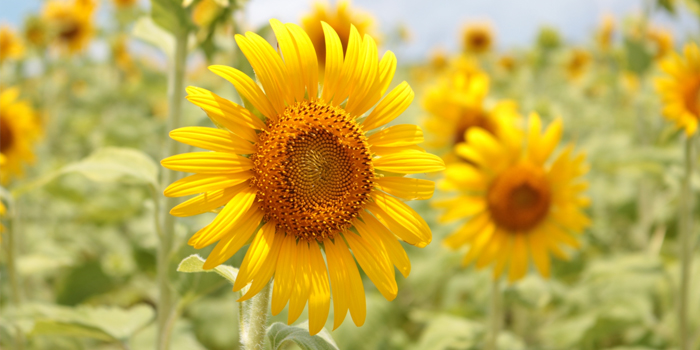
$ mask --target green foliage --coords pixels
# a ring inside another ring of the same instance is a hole
[[[293,342],[303,350],[337,350],[339,349],[328,331],[324,329],[318,334],[314,336],[310,336],[308,329],[308,321],[296,326],[289,326],[283,323],[278,322],[271,325],[267,330],[267,336],[269,343],[266,342],[266,349],[269,345],[269,350],[275,350],[284,349],[289,342]]]
[[[225,265],[220,265],[216,267],[211,270],[204,270],[203,267],[205,260],[198,255],[192,255],[182,260],[178,267],[177,271],[186,273],[209,272],[215,272],[226,279],[232,284],[234,283],[238,272],[238,269]]]

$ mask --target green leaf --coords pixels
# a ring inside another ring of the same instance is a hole
[[[140,151],[128,148],[106,147],[107,148],[98,149],[85,159],[67,166],[63,168],[62,173],[76,172],[80,173],[93,181],[100,182],[133,181],[150,184],[157,188],[158,184],[157,176],[158,172],[158,167],[154,161],[147,155]]]
[[[124,341],[151,322],[155,314],[151,307],[144,305],[139,305],[127,310],[115,307],[96,307],[82,306],[75,308],[41,305],[36,305],[37,321],[31,334],[36,335],[57,335],[94,338],[106,341]]]
[[[627,69],[641,76],[651,65],[653,61],[653,56],[649,48],[643,41],[627,38],[624,43],[627,61]]]
[[[283,349],[285,344],[290,341],[296,343],[302,350],[337,350],[339,349],[333,340],[330,334],[325,328],[317,335],[311,336],[308,329],[308,321],[296,326],[289,326],[280,322],[278,322],[271,325],[267,330],[267,336],[269,340],[271,350]]]
[[[177,271],[182,272],[188,273],[205,272],[215,272],[226,279],[233,284],[235,281],[237,275],[238,269],[225,265],[220,265],[211,270],[207,270],[203,269],[203,265],[205,261],[198,255],[194,254],[182,260],[178,266]]]
[[[182,0],[151,0],[151,15],[155,23],[162,28],[175,35],[186,35],[194,26],[187,10],[183,5]]]

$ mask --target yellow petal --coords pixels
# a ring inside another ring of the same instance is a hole
[[[544,233],[540,230],[536,230],[528,234],[528,238],[529,248],[534,262],[541,275],[546,278],[550,278],[550,262],[549,255],[547,249],[547,244],[543,235]]]
[[[421,200],[430,199],[433,195],[435,187],[435,183],[432,181],[420,179],[403,177],[388,176],[373,180],[376,186],[383,191],[406,200],[412,200],[416,199]]]
[[[277,263],[273,288],[273,295],[271,305],[272,315],[277,315],[282,311],[289,300],[295,285],[296,270],[301,274],[300,266],[296,263],[297,257],[297,252],[296,241],[293,235],[286,235],[283,239],[282,245]]]
[[[295,263],[296,267],[295,282],[290,298],[287,323],[291,325],[292,323],[296,321],[304,309],[309,297],[311,281],[311,275],[309,257],[309,245],[305,240],[301,240],[296,245],[297,254]]]
[[[204,89],[192,87],[186,88],[189,94],[186,98],[191,102],[204,110],[214,123],[223,127],[245,139],[251,142],[256,142],[257,138],[256,129],[259,130],[266,128],[264,124],[261,120],[246,109],[228,100],[221,97],[210,91]]]
[[[332,280],[332,286],[334,302],[334,329],[340,325],[346,314],[346,311],[349,307],[354,324],[359,327],[364,324],[366,316],[366,303],[363,284],[355,260],[354,260],[342,238],[336,238],[334,243],[328,240],[323,244],[325,245],[331,278],[333,278],[333,270],[342,269],[335,278],[338,280]],[[342,304],[335,308],[336,298],[335,292],[344,294],[343,300],[345,300],[347,307]]]
[[[299,55],[303,80],[306,87],[308,97],[312,99],[318,97],[318,65],[317,56],[313,45],[307,33],[302,28],[295,24],[288,23],[286,26],[290,33],[291,33]]]
[[[312,336],[316,334],[322,330],[328,317],[330,305],[330,288],[328,280],[328,274],[326,266],[318,244],[314,242],[310,243],[309,258],[309,263],[311,275],[311,281],[309,299],[309,331]]]
[[[220,239],[225,235],[227,235],[232,228],[236,227],[247,220],[246,215],[249,215],[248,211],[251,207],[256,208],[258,207],[253,205],[258,191],[253,187],[249,187],[242,190],[233,197],[210,224],[204,227],[191,237],[188,244],[198,249],[205,247],[215,242]]]
[[[460,199],[458,204],[451,207],[444,213],[440,216],[439,221],[441,223],[445,223],[459,219],[462,219],[470,217],[482,212],[486,209],[487,205],[485,199],[482,197],[470,197],[462,196]]]
[[[295,100],[300,101],[304,99],[305,92],[304,79],[299,54],[290,32],[288,31],[286,26],[276,19],[271,19],[270,23],[278,42],[278,46],[284,59],[284,64],[288,73],[289,81],[285,83],[288,84],[292,91]]]
[[[197,174],[185,177],[171,184],[165,189],[164,194],[167,197],[179,197],[193,194],[213,191],[234,186],[242,183],[253,177],[253,172],[236,172],[238,173],[211,175],[207,174]]]
[[[330,103],[334,98],[336,87],[340,83],[343,61],[343,48],[339,36],[331,26],[324,22],[321,22],[324,31],[326,52],[325,72],[324,83],[322,94],[322,99]]]
[[[429,153],[409,150],[386,155],[373,160],[374,167],[379,170],[396,173],[411,174],[433,172],[444,170],[445,166],[443,160],[439,157]]]
[[[363,41],[361,55],[360,59],[363,61],[361,69],[358,69],[356,77],[357,81],[349,95],[348,102],[345,109],[352,116],[361,115],[366,112],[368,108],[365,109],[364,99],[370,99],[374,92],[372,87],[377,77],[378,65],[378,52],[375,40],[368,35],[365,35]]]
[[[246,32],[245,36],[238,34],[235,35],[235,39],[241,51],[246,57],[253,68],[257,77],[261,84],[270,102],[274,107],[279,115],[285,110],[285,102],[291,104],[295,103],[291,94],[291,89],[284,85],[289,82],[288,73],[280,57],[264,39],[258,35],[252,32]]]
[[[264,214],[256,204],[251,207],[244,215],[243,220],[233,227],[231,231],[223,237],[220,240],[209,255],[203,266],[203,269],[211,269],[223,263],[235,254],[243,245],[247,243],[250,238],[257,230],[263,218]]]
[[[232,84],[233,84],[239,94],[248,101],[266,117],[271,119],[276,120],[278,113],[273,106],[266,95],[254,81],[244,73],[236,69],[230,67],[219,65],[209,66],[211,71],[227,80]]]
[[[406,146],[421,143],[424,141],[423,131],[417,125],[403,124],[401,125],[394,125],[380,131],[372,135],[368,139],[368,143],[373,146],[386,147]]]
[[[379,103],[363,122],[362,126],[364,130],[370,130],[386,124],[390,122],[406,110],[414,98],[414,93],[406,81],[404,81],[396,87],[386,96]]]
[[[397,236],[408,243],[423,248],[432,241],[432,234],[429,227],[422,217],[406,204],[390,196],[377,192],[373,192],[372,197],[375,201],[366,207],[378,218]]]
[[[249,187],[248,182],[223,189],[207,192],[181,203],[170,210],[170,214],[174,216],[181,217],[196,215],[210,211],[225,205],[238,193]]]
[[[237,172],[241,172],[252,169],[253,165],[252,161],[247,158],[233,154],[216,152],[192,152],[172,156],[162,160],[161,165],[171,170],[196,173],[201,174],[224,174]]]
[[[454,233],[446,238],[443,242],[444,245],[452,249],[457,249],[465,244],[480,231],[485,230],[487,225],[493,226],[489,213],[485,211],[469,220],[459,229]],[[492,227],[487,229],[493,229]]]
[[[361,213],[360,217],[364,222],[358,220],[354,220],[354,225],[362,237],[368,238],[375,242],[376,245],[382,245],[387,253],[390,260],[405,278],[409,276],[411,269],[411,263],[405,251],[399,242],[391,232],[379,221],[368,213]]]
[[[364,238],[352,232],[346,231],[343,235],[359,264],[381,293],[386,299],[390,301],[394,299],[399,291],[395,280],[394,268],[390,261]]]
[[[250,154],[255,151],[254,144],[247,141],[228,131],[206,127],[185,127],[170,131],[169,136],[175,140],[192,146],[219,152],[225,152],[237,154]]]
[[[259,271],[263,264],[267,259],[268,255],[272,249],[274,243],[276,226],[271,222],[267,222],[259,231],[250,245],[243,261],[240,266],[233,288],[233,291],[239,291],[249,283],[252,281],[254,275]]]
[[[514,238],[513,249],[509,270],[508,280],[512,282],[516,281],[524,277],[527,272],[528,268],[528,257],[527,246],[524,235],[520,233],[516,233]]]
[[[260,263],[260,268],[249,277],[252,278],[252,283],[246,294],[239,298],[238,302],[242,302],[251,298],[261,291],[265,287],[272,277],[275,272],[279,255],[283,240],[283,236],[278,236],[274,241],[265,261]]]

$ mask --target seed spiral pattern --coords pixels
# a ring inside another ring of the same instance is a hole
[[[255,176],[252,183],[258,189],[257,198],[265,214],[265,219],[274,222],[280,231],[293,234],[301,239],[322,241],[351,226],[351,222],[369,199],[370,192],[373,187],[374,171],[366,138],[361,128],[343,109],[327,105],[319,101],[303,101],[288,107],[277,121],[269,121],[267,130],[261,133],[252,157]]]

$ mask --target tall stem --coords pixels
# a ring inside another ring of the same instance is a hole
[[[693,156],[694,136],[688,136],[685,145],[685,171],[680,196],[680,236],[679,240],[680,248],[681,267],[679,295],[678,300],[679,344],[681,350],[690,350],[690,341],[688,331],[688,298],[692,263],[693,243],[693,228],[691,180],[693,165]]]
[[[486,335],[486,339],[485,350],[497,350],[497,341],[500,330],[502,319],[502,315],[501,302],[502,296],[500,288],[500,278],[492,281],[491,299],[489,324],[489,328]]]
[[[174,296],[169,279],[169,264],[173,246],[175,223],[175,218],[169,214],[169,210],[177,204],[177,198],[167,198],[163,207],[163,231],[159,242],[157,262],[157,275],[159,294],[157,324],[158,328],[157,350],[169,350],[170,333],[171,328],[167,325],[173,311]],[[168,106],[169,110],[168,125],[168,131],[178,128],[181,124],[182,104],[184,88],[184,79],[187,55],[187,33],[178,33],[176,37],[175,53],[170,64],[170,69],[168,79]],[[168,156],[180,153],[179,143],[168,137],[166,149]],[[165,170],[163,176],[163,184],[169,184],[177,180],[178,175],[175,171]]]
[[[16,251],[17,247],[16,236],[16,226],[14,222],[14,208],[10,207],[11,212],[8,218],[6,240],[7,272],[11,290],[11,301],[13,306],[18,307],[21,302],[21,294],[19,280],[17,273],[16,258]]]
[[[270,307],[270,295],[272,283],[268,283],[266,287],[250,300],[249,312],[242,325],[241,330],[240,337],[244,350],[263,350],[266,331],[268,311]]]

